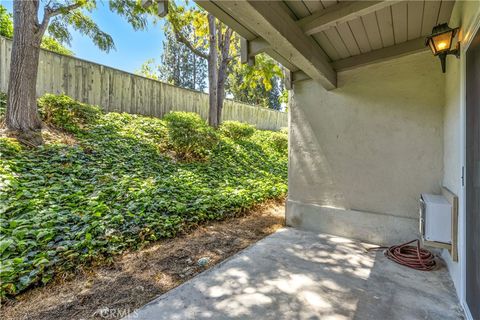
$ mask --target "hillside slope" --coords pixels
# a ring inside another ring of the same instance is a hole
[[[181,113],[170,116],[169,121],[135,115],[112,113],[102,114],[93,107],[80,104],[64,96],[50,96],[40,102],[44,121],[51,127],[44,135],[47,143],[40,148],[32,149],[21,146],[14,138],[0,137],[0,253],[3,265],[0,275],[2,295],[12,296],[35,284],[47,283],[56,272],[71,269],[80,264],[91,264],[108,258],[129,248],[135,248],[164,237],[170,237],[203,221],[219,219],[238,213],[266,200],[285,196],[287,189],[287,133],[254,130],[237,123],[229,123],[219,130],[210,129],[197,115]]]

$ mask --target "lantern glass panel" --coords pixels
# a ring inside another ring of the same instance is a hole
[[[428,44],[433,54],[436,55],[436,49],[433,42],[433,39],[429,39],[428,42]]]
[[[430,41],[431,48],[433,43],[433,47],[432,50],[434,54],[438,54],[450,50],[452,40],[453,36],[453,31],[450,31],[445,33],[433,36]]]

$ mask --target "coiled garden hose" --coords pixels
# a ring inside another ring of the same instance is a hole
[[[437,265],[434,254],[427,249],[421,248],[419,239],[417,239],[398,245],[394,245],[390,247],[375,247],[368,250],[368,251],[375,250],[381,250],[385,249],[384,253],[387,258],[397,263],[408,267],[416,270],[427,271],[431,271],[435,269]],[[416,241],[416,246],[409,244],[415,243]]]

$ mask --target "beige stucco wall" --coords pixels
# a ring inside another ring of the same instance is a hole
[[[287,212],[287,221],[289,225],[381,243],[389,243],[415,238],[418,228],[418,195],[423,192],[435,193],[440,191],[443,173],[443,131],[444,81],[439,62],[430,53],[426,52],[339,73],[338,78],[338,88],[329,92],[312,80],[296,83],[290,105],[290,147],[289,192]]]
[[[444,134],[444,167],[443,184],[453,192],[459,196],[459,224],[458,228],[459,244],[459,262],[452,261],[450,254],[445,250],[442,255],[447,264],[458,294],[461,300],[464,300],[462,277],[462,264],[465,260],[464,248],[465,236],[464,232],[465,214],[463,192],[463,188],[461,179],[465,148],[464,125],[464,90],[463,86],[465,57],[465,53],[462,49],[460,60],[451,56],[447,58],[447,68],[445,84]],[[473,35],[475,31],[475,26],[478,22],[480,18],[480,1],[457,1],[454,7],[449,25],[452,27],[460,26],[459,40],[463,49],[468,41]]]

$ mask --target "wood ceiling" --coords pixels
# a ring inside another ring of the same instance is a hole
[[[293,80],[298,79],[310,78],[320,81],[327,89],[336,87],[336,72],[366,64],[420,51],[425,49],[424,39],[436,24],[448,22],[454,5],[454,0],[386,0],[382,1],[310,0],[261,1],[255,0],[245,1],[225,0],[197,0],[196,2],[232,28],[245,39],[244,61],[261,52],[266,52],[293,72]]]
[[[337,25],[311,35],[323,49],[331,60],[335,61],[379,49],[399,44],[422,37],[429,34],[434,26],[441,23],[448,22],[455,1],[417,1],[408,1],[398,2],[349,21]],[[294,19],[301,21],[315,13],[320,13],[333,5],[342,4],[334,0],[301,0],[293,1],[283,1]],[[373,1],[362,1],[368,3]]]

